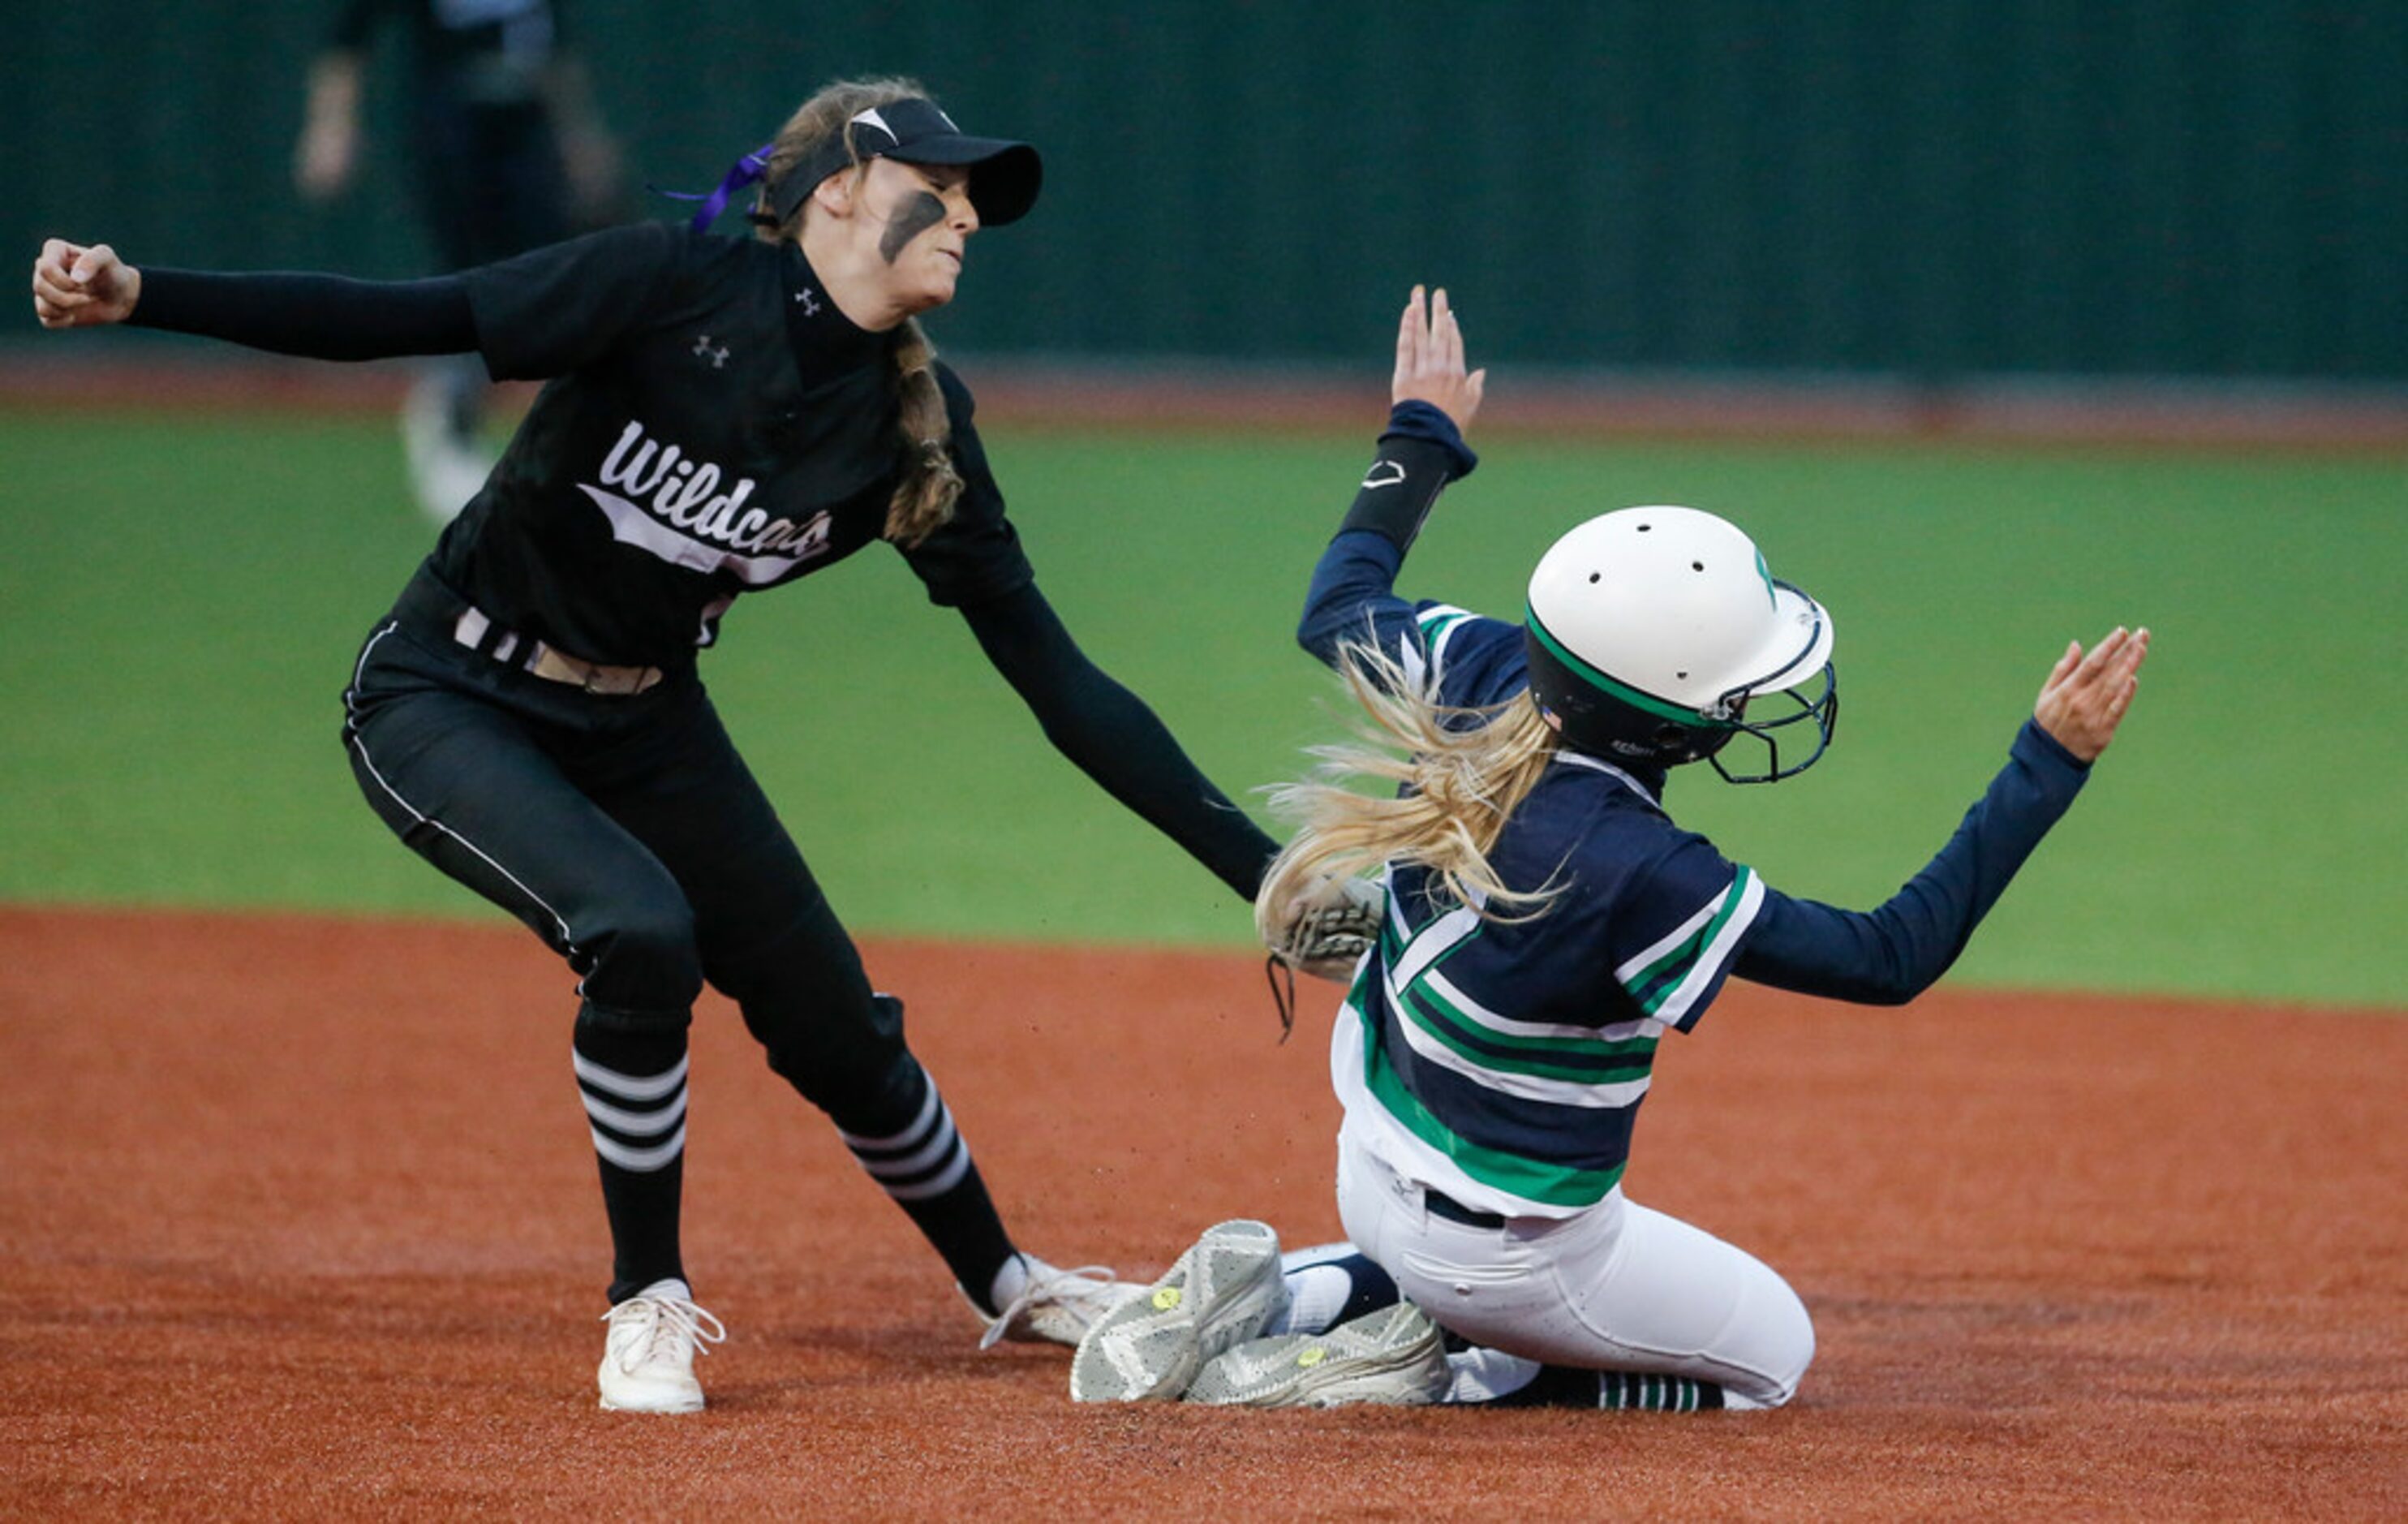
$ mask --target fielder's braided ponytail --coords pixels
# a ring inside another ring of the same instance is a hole
[[[895,348],[899,401],[898,421],[906,450],[904,472],[889,502],[884,537],[901,547],[915,547],[949,520],[965,484],[952,459],[950,414],[934,369],[935,351],[916,319],[906,319]]]

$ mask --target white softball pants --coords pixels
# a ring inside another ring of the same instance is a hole
[[[1341,1134],[1337,1199],[1348,1238],[1396,1280],[1399,1292],[1449,1330],[1473,1344],[1552,1365],[1686,1376],[1711,1382],[1757,1406],[1779,1406],[1793,1395],[1814,1353],[1813,1330],[1803,1304],[1784,1279],[1756,1258],[1684,1222],[1626,1200],[1618,1188],[1597,1205],[1569,1219],[1511,1218],[1500,1228],[1471,1227],[1428,1212],[1422,1188]]]

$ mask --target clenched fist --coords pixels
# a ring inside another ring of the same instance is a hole
[[[33,269],[32,289],[36,318],[45,328],[59,329],[101,325],[122,322],[132,313],[138,300],[141,282],[140,271],[126,264],[106,244],[84,246],[53,237],[46,241]]]

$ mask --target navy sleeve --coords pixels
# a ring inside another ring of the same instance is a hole
[[[1198,770],[1157,716],[1136,696],[1096,667],[1075,642],[1033,582],[1004,597],[965,605],[962,612],[987,656],[1026,703],[1054,747],[1118,800],[1168,837],[1250,903],[1277,845]]]
[[[599,358],[663,305],[694,247],[685,230],[662,223],[643,222],[614,227],[464,272],[479,345],[495,380],[543,380],[567,373]]]
[[[1940,853],[1889,900],[1870,913],[1850,912],[1770,891],[1734,970],[1742,978],[1799,992],[1864,1003],[1903,1004],[1935,983],[1959,956],[1974,929],[2044,835],[2068,809],[2087,776],[2087,769],[2031,721],[2016,736],[2008,761]]]
[[[1433,687],[1440,704],[1476,710],[1510,700],[1528,687],[1521,625],[1479,616],[1454,605],[1426,599],[1408,602],[1389,591],[1401,549],[1374,531],[1348,530],[1336,537],[1317,565],[1298,638],[1305,649],[1334,669],[1346,645],[1373,645],[1397,660],[1412,685]]]
[[[1373,530],[1341,530],[1328,544],[1314,567],[1297,636],[1299,646],[1324,664],[1336,667],[1341,643],[1369,640],[1389,649],[1413,624],[1413,606],[1393,594],[1393,582],[1406,554],[1402,546]]]
[[[931,601],[940,606],[963,607],[1010,595],[1033,584],[1034,573],[1011,523],[973,422],[974,405],[969,391],[941,362],[935,368],[947,403],[952,430],[952,453],[965,484],[951,519],[918,546],[903,551],[906,560],[925,587]]]
[[[320,359],[351,361],[400,356],[466,352],[476,349],[476,334],[466,287],[457,275],[398,282],[368,281],[324,274],[287,272],[222,273],[144,267],[138,299],[128,324],[222,339],[269,352]]]

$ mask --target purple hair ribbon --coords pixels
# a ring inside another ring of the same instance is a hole
[[[662,191],[657,193],[674,199],[702,202],[701,206],[691,221],[693,230],[698,233],[707,231],[725,208],[737,194],[764,178],[769,155],[775,146],[774,142],[765,144],[738,161],[711,193],[695,194]]]

